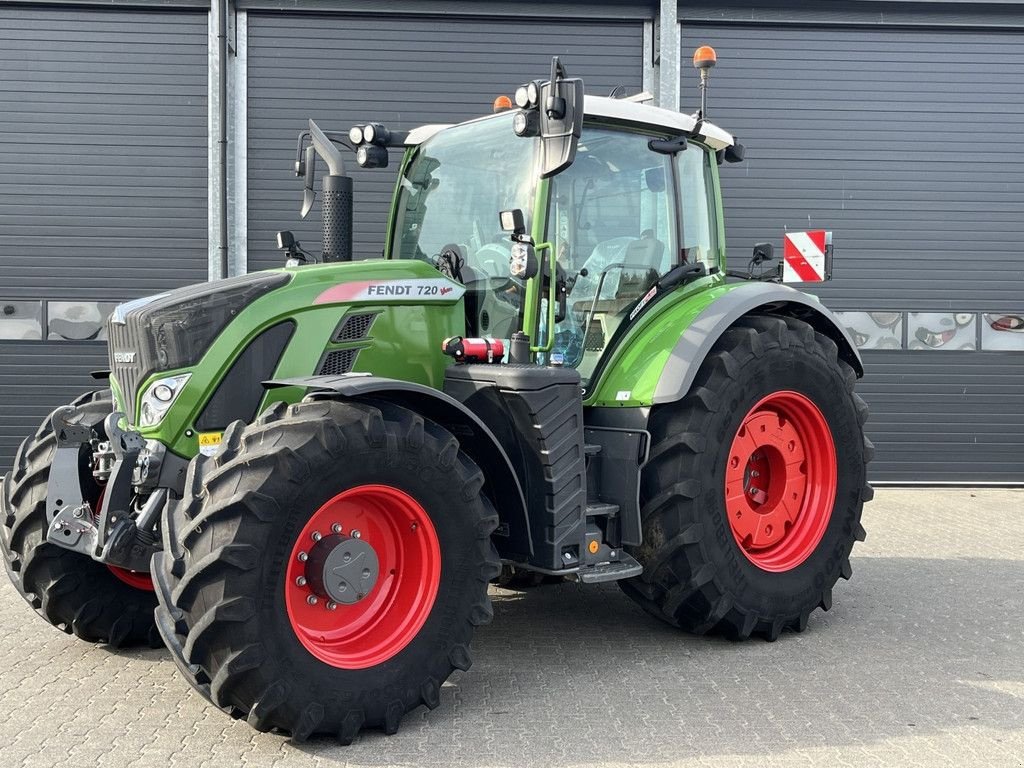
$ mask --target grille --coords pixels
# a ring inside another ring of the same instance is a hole
[[[348,349],[344,350],[336,350],[328,353],[322,360],[318,373],[320,375],[340,375],[350,372],[360,351],[359,349]]]
[[[129,423],[135,423],[135,415],[134,410],[140,381],[142,377],[143,367],[137,344],[133,343],[137,337],[133,328],[128,326],[114,323],[107,323],[108,339],[109,363],[112,375],[116,379],[125,400],[124,406]],[[134,355],[132,363],[115,362],[115,353],[126,353]]]
[[[335,333],[332,339],[333,342],[339,342],[359,340],[367,337],[370,329],[378,313],[367,313],[363,314],[351,315],[343,319]]]

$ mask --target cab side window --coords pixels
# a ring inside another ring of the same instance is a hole
[[[679,263],[680,253],[677,239],[675,190],[670,156],[652,152],[647,145],[652,136],[585,126],[573,165],[553,179],[547,235],[571,284],[565,319],[556,326],[554,353],[562,355],[565,364],[577,367],[585,379],[590,376],[614,332],[657,279]]]
[[[699,145],[691,144],[688,149],[676,155],[677,172],[680,186],[679,194],[682,213],[682,241],[681,246],[684,258],[689,263],[703,262],[709,267],[720,265],[720,246],[718,239],[717,205],[714,195],[713,168],[714,154]]]

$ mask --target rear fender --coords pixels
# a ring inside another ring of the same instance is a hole
[[[781,284],[753,282],[741,285],[717,298],[701,311],[680,336],[661,373],[654,391],[653,404],[678,401],[688,392],[702,363],[720,337],[742,317],[748,315],[771,315],[796,318],[808,323],[818,331],[832,339],[838,346],[840,358],[849,364],[860,378],[864,372],[860,355],[850,335],[835,315],[812,296]]]
[[[297,387],[306,389],[308,398],[326,398],[359,401],[369,403],[384,401],[406,408],[446,428],[458,439],[462,449],[481,469],[485,478],[484,492],[498,512],[500,522],[493,541],[502,558],[528,562],[533,551],[529,520],[523,490],[509,457],[488,426],[460,402],[442,392],[421,384],[371,375],[350,374],[339,376],[315,376],[264,381],[266,387]]]

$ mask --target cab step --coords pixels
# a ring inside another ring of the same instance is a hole
[[[620,549],[618,553],[618,560],[579,568],[578,576],[581,582],[590,584],[614,581],[637,576],[643,571],[642,565],[630,555]]]
[[[620,507],[616,504],[601,502],[589,502],[586,508],[586,515],[588,518],[593,517],[613,517],[617,515]]]

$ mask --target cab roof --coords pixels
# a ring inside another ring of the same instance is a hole
[[[692,133],[697,123],[694,116],[631,100],[587,95],[584,99],[584,116],[588,118],[674,133]],[[735,144],[733,135],[715,125],[704,121],[694,137],[702,140],[715,151]],[[431,124],[416,128],[409,132],[405,146],[416,146],[443,130],[456,124]],[[489,115],[475,120],[493,117]]]

